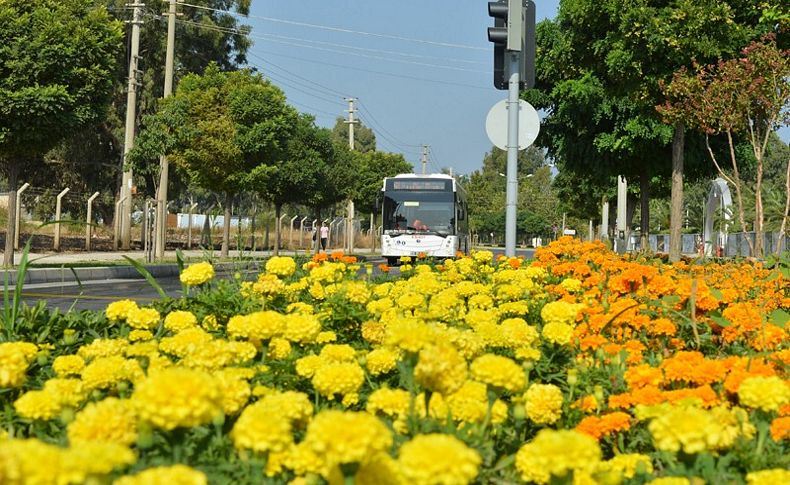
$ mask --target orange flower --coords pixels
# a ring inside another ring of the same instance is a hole
[[[328,257],[326,253],[318,253],[313,255],[312,260],[314,262],[321,262],[325,261],[329,258]]]
[[[598,401],[594,395],[587,395],[575,401],[572,405],[573,408],[579,409],[585,412],[590,412],[596,410],[598,407]]]
[[[671,337],[676,335],[677,329],[676,325],[672,321],[667,318],[659,318],[652,321],[647,327],[647,331],[648,335],[655,336],[667,336]]]
[[[663,375],[660,369],[652,367],[647,364],[631,367],[625,372],[624,377],[630,388],[633,389],[650,386],[654,387],[658,387],[662,381]]]
[[[785,341],[787,337],[784,329],[772,324],[766,324],[762,330],[758,330],[750,339],[750,343],[751,347],[758,351],[769,350],[773,350]]]
[[[353,256],[340,256],[340,261],[346,264],[355,264],[357,261],[357,257]]]
[[[720,402],[719,398],[713,389],[708,385],[695,388],[681,389],[670,391],[666,391],[664,394],[665,399],[670,402],[673,403],[690,399],[698,399],[704,407],[711,407],[716,405]]]
[[[512,269],[519,269],[521,265],[521,259],[513,257],[508,260],[508,263]]]
[[[626,430],[630,428],[630,416],[622,412],[616,412],[603,415],[602,417],[591,416],[586,417],[576,426],[576,431],[586,434],[598,440],[603,437],[616,432]]]
[[[773,440],[778,442],[789,437],[790,437],[790,417],[780,417],[773,420],[770,427],[770,433]]]
[[[390,269],[390,267],[386,264],[379,264],[378,266],[379,270],[383,273],[389,273]]]

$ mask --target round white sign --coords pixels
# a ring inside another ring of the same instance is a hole
[[[507,150],[508,119],[507,100],[502,100],[494,105],[489,112],[486,119],[486,131],[489,138],[493,145],[503,150]],[[537,112],[532,105],[523,100],[519,100],[519,133],[518,140],[519,150],[523,150],[533,144],[539,134],[540,128],[540,120]]]

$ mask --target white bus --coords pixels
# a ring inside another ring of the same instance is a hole
[[[390,265],[395,265],[403,255],[413,257],[423,254],[428,257],[448,258],[454,257],[458,251],[468,253],[469,242],[466,193],[453,177],[443,174],[418,175],[414,174],[401,174],[384,179],[381,198],[383,219],[381,242],[382,254]]]

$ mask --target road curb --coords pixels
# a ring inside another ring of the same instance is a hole
[[[122,266],[98,267],[60,268],[30,268],[25,272],[24,284],[61,283],[71,283],[100,280],[119,279],[139,280],[145,278],[132,266]],[[154,278],[178,276],[179,272],[177,264],[143,265]],[[255,270],[261,267],[260,263],[250,261],[242,264],[236,263],[219,263],[215,265],[216,271],[221,272],[240,270]],[[16,285],[18,278],[17,270],[0,270],[0,285],[7,281],[8,286]]]

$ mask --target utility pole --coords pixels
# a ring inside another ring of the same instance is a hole
[[[163,260],[166,244],[167,212],[169,168],[169,162],[166,155],[160,155],[160,178],[157,196],[157,205],[155,235],[155,257]],[[168,21],[164,89],[164,99],[172,95],[173,85],[175,35],[176,5],[176,0],[169,0]]]
[[[427,145],[422,145],[421,166],[422,164],[422,174],[425,175],[427,174],[427,162],[428,150],[429,146]]]
[[[627,179],[623,176],[618,176],[617,195],[617,214],[616,227],[617,231],[616,238],[616,252],[623,255],[626,251],[627,246],[628,230],[626,222],[627,214]]]
[[[132,170],[126,167],[128,153],[133,146],[135,131],[137,88],[138,84],[137,78],[139,51],[142,10],[145,5],[136,0],[128,6],[133,7],[133,14],[131,38],[131,46],[128,81],[127,102],[123,159],[124,167],[120,196],[121,204],[116,216],[120,218],[120,236],[122,249],[129,249],[131,237],[131,216],[133,175]]]
[[[347,202],[347,214],[345,228],[345,248],[349,254],[354,251],[354,234],[353,230],[354,208],[353,200],[349,198]],[[355,110],[354,105],[356,98],[346,98],[349,104],[348,113],[348,119],[345,123],[349,125],[349,147],[352,151],[355,149],[354,130],[354,125],[360,123],[354,119]]]

